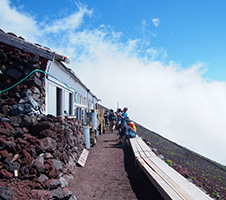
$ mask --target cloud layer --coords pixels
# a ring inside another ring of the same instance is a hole
[[[225,102],[226,96],[226,82],[210,81],[202,78],[202,75],[207,69],[204,63],[196,63],[188,68],[184,68],[173,61],[166,61],[167,55],[166,50],[143,46],[147,42],[142,38],[133,39],[122,42],[123,33],[114,31],[111,27],[103,25],[91,29],[86,27],[85,15],[92,18],[94,10],[90,9],[85,5],[79,4],[77,11],[70,15],[58,20],[53,23],[49,22],[38,22],[28,14],[22,12],[11,6],[9,0],[2,0],[0,3],[0,28],[7,32],[8,31],[21,35],[27,40],[33,42],[38,42],[51,48],[55,51],[72,56],[73,62],[69,65],[98,98],[102,99],[102,104],[110,108],[116,109],[118,101],[120,107],[129,106],[129,116],[135,121],[171,140],[188,148],[223,164],[226,165],[226,159],[221,153],[226,151],[225,145],[226,141],[226,106]],[[156,27],[159,25],[159,18],[152,21]],[[141,21],[141,26],[145,26],[145,21]]]

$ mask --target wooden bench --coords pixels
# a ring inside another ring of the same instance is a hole
[[[137,136],[138,137],[129,139],[133,151],[137,162],[142,169],[150,180],[160,193],[164,199],[169,200],[208,200],[213,199],[210,197],[200,189],[192,183],[190,182],[175,170],[172,168],[158,157],[157,157],[148,145],[143,141],[141,137]]]

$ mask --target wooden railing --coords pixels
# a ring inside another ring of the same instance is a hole
[[[138,137],[129,139],[132,148],[135,156],[136,161],[156,188],[160,193],[164,199],[169,200],[210,200],[213,199],[204,192],[199,188],[185,178],[175,170],[154,154],[150,147],[141,139],[143,138],[136,136]]]

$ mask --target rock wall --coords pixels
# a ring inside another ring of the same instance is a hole
[[[18,85],[6,91],[5,90],[24,78],[34,70],[42,68],[43,60],[37,56],[31,54],[18,49],[13,48],[0,43],[0,88],[2,93],[0,95],[0,176],[1,180],[5,180],[14,178],[22,180],[31,180],[32,184],[29,186],[34,195],[39,199],[75,199],[72,193],[67,188],[69,180],[74,177],[71,175],[74,173],[75,165],[84,147],[84,140],[82,127],[82,123],[78,120],[61,117],[56,117],[49,115],[46,116],[41,113],[45,108],[44,75],[39,72],[34,73]],[[0,183],[0,199],[5,199],[1,195],[6,193],[3,191],[8,191],[8,200],[15,195],[16,191],[8,187],[1,187]]]

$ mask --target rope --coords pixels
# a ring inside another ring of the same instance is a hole
[[[73,90],[75,94],[75,99],[77,103],[76,94],[76,92],[74,88],[69,87],[65,82],[63,82],[54,76],[44,71],[39,69],[36,69],[34,70],[21,80],[15,84],[6,89],[0,91],[0,95],[1,94],[13,88],[25,80],[35,72],[37,72],[37,71],[48,75],[52,77],[65,85],[67,85],[65,86],[69,89],[72,89]]]

